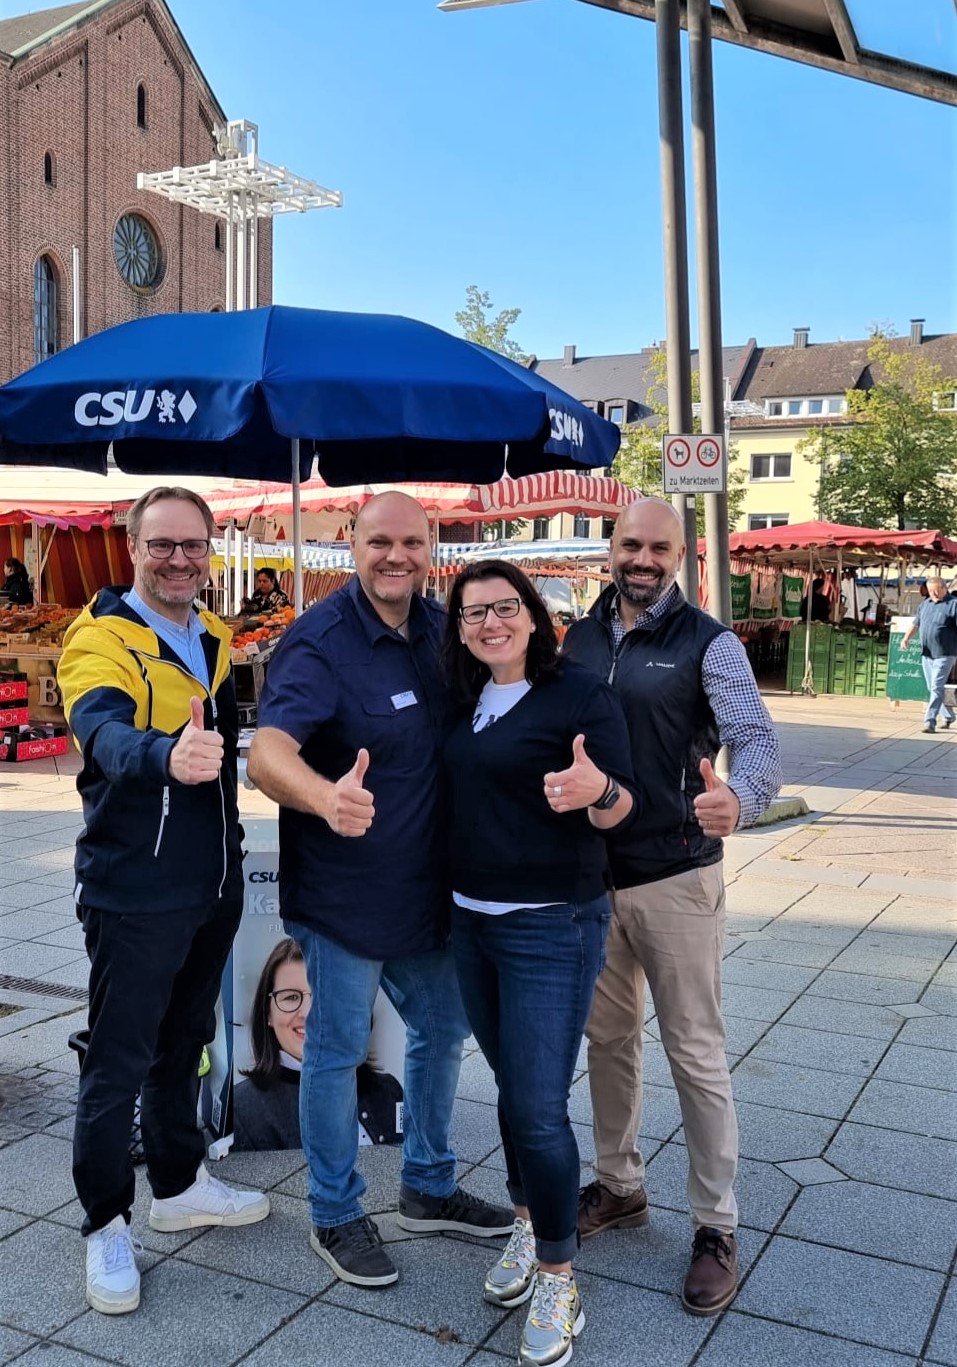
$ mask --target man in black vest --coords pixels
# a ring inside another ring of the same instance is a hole
[[[777,738],[740,641],[718,621],[686,602],[675,582],[685,551],[682,523],[670,502],[643,498],[621,513],[611,542],[611,584],[586,618],[569,629],[563,651],[609,681],[621,696],[629,728],[641,812],[626,834],[608,839],[615,896],[614,917],[587,1030],[597,1178],[580,1193],[579,1228],[582,1239],[615,1227],[637,1227],[649,1221],[643,1159],[636,1145],[641,1109],[642,1043],[645,981],[651,989],[662,1039],[678,1094],[689,1160],[689,1197],[694,1225],[693,1254],[682,1292],[683,1306],[693,1315],[714,1315],[731,1303],[737,1291],[735,1174],[737,1161],[737,1130],[720,1005],[720,972],[725,920],[722,837],[755,821],[779,788],[781,776]],[[729,783],[717,779],[712,766],[720,745],[728,745],[731,761]]]

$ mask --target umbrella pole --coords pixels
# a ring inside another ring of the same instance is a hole
[[[303,613],[303,579],[301,525],[301,499],[299,458],[300,460],[300,439],[292,438],[291,443],[292,467],[291,475],[294,558],[294,607],[296,618]]]

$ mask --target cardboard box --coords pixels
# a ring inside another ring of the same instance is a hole
[[[10,704],[27,699],[28,680],[25,672],[0,670],[0,704]]]
[[[40,725],[0,733],[0,760],[13,763],[60,755],[67,753],[69,742],[66,726]]]
[[[28,706],[9,708],[0,708],[0,730],[28,725],[30,720]]]

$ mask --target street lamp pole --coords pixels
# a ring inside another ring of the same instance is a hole
[[[722,352],[712,51],[710,0],[688,0],[687,15],[690,55],[693,173],[698,307],[700,404],[701,431],[707,434],[729,429],[724,417],[723,356]],[[726,491],[704,495],[709,613],[730,627],[731,619],[728,496]],[[727,478],[729,453],[725,442],[725,472]]]
[[[669,431],[676,433],[692,433],[692,414],[687,231],[682,102],[679,0],[655,0],[661,172]],[[680,493],[672,495],[672,503],[682,522],[687,550],[679,576],[679,584],[688,602],[698,606],[697,530],[694,495]]]

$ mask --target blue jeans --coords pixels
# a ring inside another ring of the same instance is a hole
[[[925,723],[935,722],[939,712],[943,712],[945,719],[953,721],[955,716],[954,710],[945,701],[945,686],[957,657],[930,658],[923,655],[921,661],[926,683],[929,691],[929,698],[924,717]]]
[[[577,1204],[580,1175],[579,1150],[568,1116],[568,1097],[595,986],[603,961],[604,941],[610,919],[609,898],[604,895],[590,902],[521,909],[496,916],[453,906],[453,950],[465,1006],[475,1036],[494,1073],[499,1091],[498,1111],[511,1200],[529,1208],[540,1261],[557,1264],[572,1259],[578,1249]]]
[[[301,947],[313,1000],[307,1021],[300,1089],[300,1119],[302,1142],[309,1168],[309,1197],[313,1222],[320,1227],[340,1226],[361,1216],[365,1182],[357,1172],[358,1132],[356,1069],[367,1058],[373,1005],[380,984],[406,1025],[402,1183],[419,1192],[444,1197],[454,1192],[456,1159],[449,1143],[449,1125],[461,1064],[463,1041],[469,1032],[450,951],[438,951],[384,962],[362,959],[301,924],[284,922],[285,928]]]

